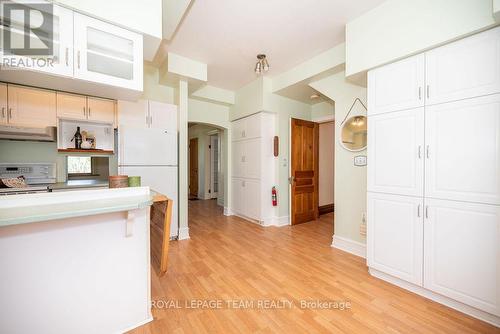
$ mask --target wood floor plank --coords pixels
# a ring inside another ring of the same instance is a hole
[[[333,228],[333,213],[322,215],[318,221],[293,226],[264,228],[237,217],[226,217],[213,200],[203,201],[189,201],[189,225],[191,239],[171,242],[170,247],[168,272],[160,279],[152,270],[152,300],[173,300],[180,304],[181,308],[153,308],[153,315],[155,320],[130,332],[134,334],[193,333],[422,333],[493,333],[500,334],[500,329],[373,277],[367,272],[366,260],[330,247]],[[229,307],[226,302],[231,300],[258,301],[293,301],[293,307],[280,309],[252,307],[248,308]],[[351,307],[343,310],[328,308],[300,308],[301,300],[312,301],[332,301],[349,302]],[[194,300],[223,301],[223,307],[219,309],[203,308],[186,308],[186,304]]]

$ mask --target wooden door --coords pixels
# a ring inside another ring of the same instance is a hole
[[[423,220],[423,199],[416,197],[384,194],[378,193],[368,193],[367,204],[367,260],[368,266],[404,280],[421,286],[423,277],[423,235],[424,231]]]
[[[442,200],[426,199],[424,239],[424,287],[440,294],[495,315],[500,316],[500,206]]]
[[[72,119],[83,120],[87,120],[86,96],[71,94],[67,93],[57,92],[57,117],[60,118]]]
[[[56,126],[56,93],[53,91],[12,85],[8,85],[8,124],[15,125],[33,127],[37,127]]]
[[[198,138],[190,138],[189,151],[190,156],[189,165],[190,171],[189,176],[190,174],[189,191],[190,195],[196,197],[198,196]]]
[[[368,91],[368,115],[378,114],[388,112],[420,107],[424,105],[424,55],[423,54],[408,58],[392,64],[387,65],[371,71],[368,74],[368,84],[370,88]]]
[[[368,191],[414,196],[423,196],[424,178],[424,107],[372,116],[368,118],[368,143],[368,155],[371,161],[368,165]]]
[[[112,100],[89,97],[87,102],[88,106],[88,119],[93,121],[106,123],[110,124],[114,124],[114,116],[115,102]]]
[[[426,71],[426,105],[435,104],[486,95],[500,92],[500,28],[496,28],[438,48],[425,53]]]
[[[292,225],[306,222],[317,219],[319,215],[318,210],[318,194],[319,148],[319,125],[313,122],[296,119],[291,119],[291,219]]]
[[[425,197],[500,205],[500,93],[482,97],[457,101],[426,107],[425,114],[425,140],[426,144],[425,163]]]

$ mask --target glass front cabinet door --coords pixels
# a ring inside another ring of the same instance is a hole
[[[126,88],[138,91],[142,91],[143,87],[143,40],[142,35],[135,33],[93,18],[76,13],[74,13],[74,77],[88,81]]]

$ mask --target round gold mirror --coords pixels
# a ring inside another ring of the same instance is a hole
[[[365,149],[367,145],[367,118],[364,116],[354,116],[346,120],[342,126],[340,133],[340,142],[343,147],[347,150],[352,151],[360,151]]]

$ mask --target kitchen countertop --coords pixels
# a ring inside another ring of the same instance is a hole
[[[98,189],[74,191],[70,197],[63,192],[28,194],[7,196],[0,198],[0,227],[4,226],[22,224],[67,218],[86,216],[90,216],[99,214],[140,209],[152,205],[152,197],[150,193],[149,187],[136,187],[134,188],[102,189]]]
[[[54,184],[50,184],[48,187],[49,189],[56,190],[72,189],[81,188],[91,188],[108,187],[109,184],[107,180],[103,179],[99,180],[95,179],[93,180],[69,180],[65,182],[58,182]]]

